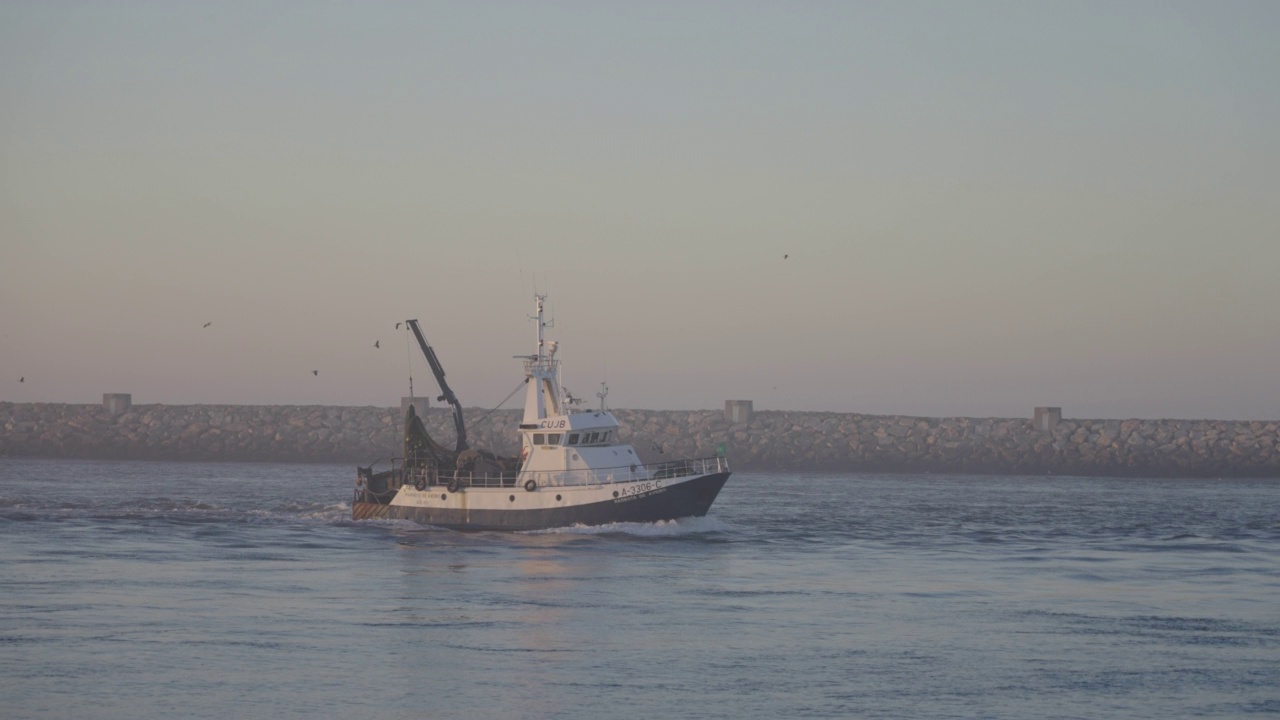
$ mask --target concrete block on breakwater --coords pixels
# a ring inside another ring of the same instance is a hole
[[[1170,476],[1241,476],[1280,477],[1280,421],[1057,419],[1038,428],[1031,418],[934,418],[815,412],[753,411],[737,423],[721,410],[691,411],[615,410],[624,440],[632,443],[646,460],[709,456],[723,443],[735,468],[746,470],[1023,473],[1032,474]],[[0,403],[0,456],[240,461],[365,463],[399,453],[403,417],[400,408],[305,406],[132,405],[118,414],[101,405]],[[472,445],[515,455],[520,411],[468,409],[464,412]],[[429,431],[446,445],[453,442],[453,420],[447,409],[437,408],[425,414]]]

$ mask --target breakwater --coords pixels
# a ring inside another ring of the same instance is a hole
[[[746,470],[931,471],[938,473],[1024,473],[1031,474],[1280,477],[1280,421],[1188,420],[1061,420],[1053,429],[1038,429],[1026,418],[913,418],[909,416],[757,411],[744,421],[731,422],[722,411],[613,410],[622,426],[620,436],[649,461],[712,455],[724,444],[735,467]],[[85,457],[89,459],[364,462],[398,454],[404,418],[396,407],[344,407],[277,405],[135,405],[117,414],[100,405],[0,404],[0,456]],[[521,411],[468,409],[465,414],[471,445],[513,455],[518,451],[515,431]],[[425,416],[429,431],[448,446],[453,442],[453,420],[446,409],[433,409]]]
[[[1050,429],[1038,429],[1029,418],[933,418],[813,412],[757,411],[744,420],[731,422],[724,411],[614,410],[623,440],[632,443],[646,461],[714,455],[723,443],[734,466],[742,470],[960,472],[1087,475],[1280,477],[1280,421],[1063,419]],[[400,453],[403,417],[399,408],[302,406],[134,405],[116,413],[101,405],[0,403],[0,456],[37,456],[70,458],[365,463]],[[465,411],[470,444],[510,455],[518,451],[515,431],[520,411]],[[425,415],[428,430],[445,445],[454,442],[452,415],[445,409],[434,408]]]

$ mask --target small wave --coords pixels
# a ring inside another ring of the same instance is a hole
[[[730,531],[730,527],[720,520],[710,517],[695,517],[649,523],[623,522],[592,526],[574,525],[569,527],[530,531],[526,534],[612,535],[621,534],[642,537],[673,537]]]
[[[707,597],[729,598],[744,598],[795,595],[806,595],[810,593],[806,590],[798,589],[743,589],[710,588],[696,592]]]
[[[1189,542],[1185,541],[1165,541],[1161,544],[1143,543],[1123,543],[1116,546],[1116,548],[1127,551],[1165,553],[1169,552],[1226,553],[1245,553],[1250,552],[1247,548],[1238,544],[1225,542],[1218,542],[1205,540]]]
[[[285,516],[293,518],[308,520],[318,520],[330,522],[349,520],[351,516],[351,505],[345,502],[333,503],[326,503],[322,502],[308,503],[290,502],[279,508],[268,511],[264,514]]]
[[[140,501],[129,510],[133,513],[149,513],[156,512],[160,513],[179,512],[207,512],[228,510],[225,507],[203,501],[190,499],[173,499],[160,497],[153,499],[145,499]]]
[[[243,513],[244,518],[253,523],[275,524],[279,523],[290,524],[301,522],[305,524],[316,523],[327,525],[343,525],[351,522],[350,509],[335,508],[310,512],[291,512],[278,509],[270,509],[250,510]]]
[[[411,531],[418,533],[433,532],[452,532],[439,527],[422,524],[409,519],[393,518],[372,518],[352,521],[349,506],[341,517],[335,519],[335,524],[396,530]]]
[[[530,647],[507,647],[467,645],[452,643],[445,643],[441,646],[448,649],[490,653],[516,653],[549,654],[578,652],[573,648],[552,648]]]
[[[327,513],[335,511],[342,511],[349,512],[351,508],[350,504],[345,502],[333,503],[319,502],[307,503],[291,502],[284,505],[281,509],[282,512],[305,515],[315,513]]]
[[[235,512],[233,508],[203,500],[156,497],[125,501],[91,502],[17,503],[13,507],[29,511],[33,519],[51,520],[84,519],[107,521],[116,520],[159,519],[167,518],[186,521],[202,519],[219,519]]]
[[[405,619],[390,621],[370,621],[358,623],[359,626],[373,628],[452,628],[483,629],[499,627],[504,623],[485,620],[459,619],[413,616]]]

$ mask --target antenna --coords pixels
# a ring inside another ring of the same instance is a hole
[[[601,382],[601,391],[596,394],[600,401],[600,411],[606,411],[606,406],[605,399],[608,394],[607,384],[605,382]]]

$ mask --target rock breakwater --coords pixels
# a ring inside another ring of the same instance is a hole
[[[634,444],[646,461],[714,455],[722,443],[735,467],[743,470],[1021,473],[1079,475],[1280,477],[1280,421],[1064,419],[1051,430],[1036,430],[1028,418],[933,418],[810,412],[756,411],[748,422],[730,423],[721,411],[615,410],[624,440]],[[399,453],[403,420],[398,408],[304,406],[136,405],[117,415],[98,405],[0,403],[0,456],[36,456],[72,458],[365,463]],[[471,445],[509,454],[518,452],[515,431],[520,411],[468,409],[465,414]],[[431,409],[426,418],[429,431],[446,445],[453,442],[452,417],[445,409]]]

